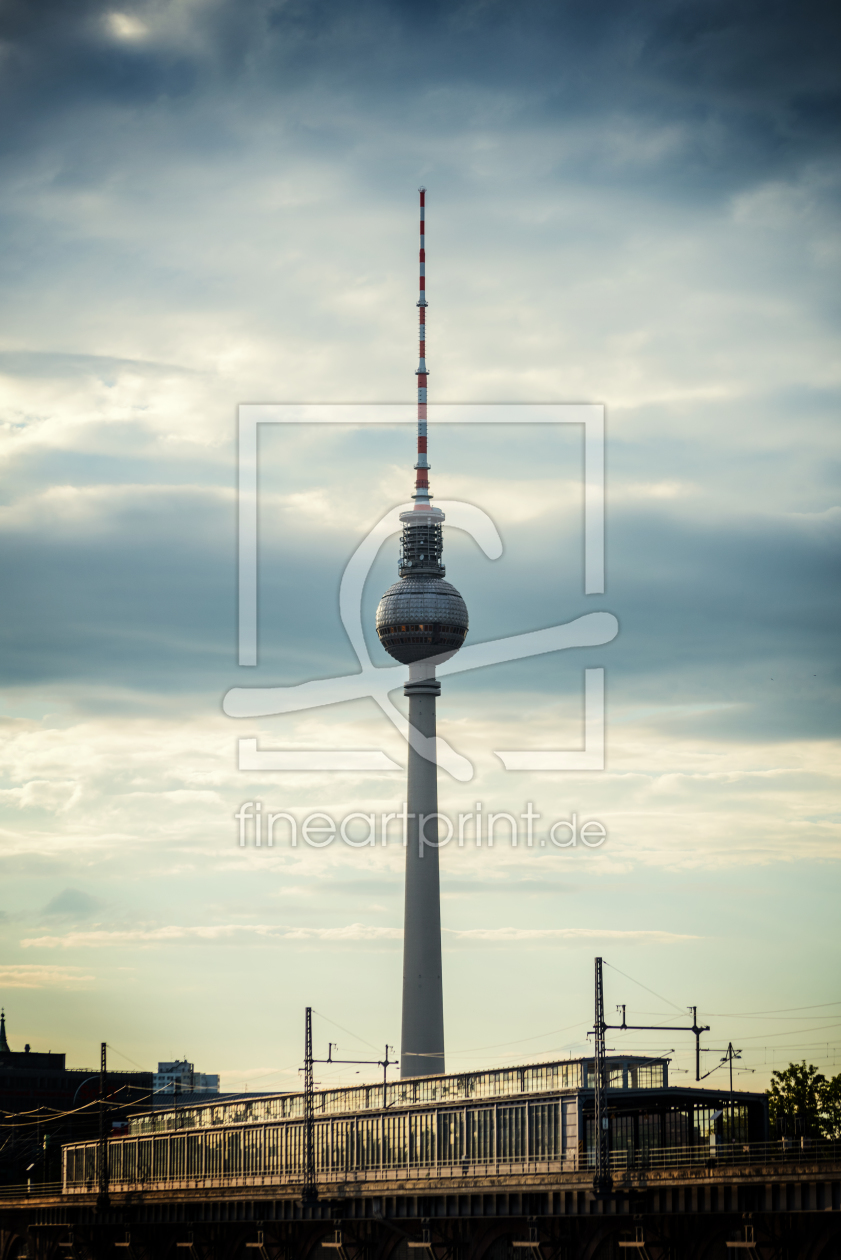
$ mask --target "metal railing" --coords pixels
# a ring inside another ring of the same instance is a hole
[[[23,1183],[11,1185],[0,1185],[0,1198],[51,1197],[63,1193],[62,1181],[52,1181],[54,1182]]]
[[[683,1167],[711,1167],[746,1166],[751,1164],[841,1162],[841,1142],[822,1139],[785,1139],[770,1142],[758,1143],[731,1142],[701,1143],[690,1146],[611,1151],[611,1170],[641,1171]]]
[[[616,1178],[672,1169],[705,1169],[712,1172],[747,1166],[764,1167],[778,1165],[841,1164],[841,1141],[816,1140],[779,1141],[760,1143],[706,1143],[689,1146],[615,1151],[610,1152],[610,1173]],[[560,1183],[572,1176],[591,1173],[595,1163],[592,1151],[540,1159],[530,1158],[505,1161],[445,1161],[422,1164],[383,1164],[373,1160],[362,1168],[345,1170],[338,1168],[317,1170],[318,1183],[335,1185],[371,1182],[401,1182],[422,1180],[532,1176],[550,1176]],[[148,1169],[142,1176],[124,1180],[115,1176],[111,1183],[112,1192],[151,1192],[171,1188],[206,1190],[251,1186],[298,1186],[302,1180],[302,1170],[262,1170],[241,1168],[224,1173],[192,1174],[185,1170],[154,1177]],[[89,1176],[86,1180],[68,1184],[62,1193],[70,1196],[97,1192],[97,1178]],[[3,1189],[2,1194],[55,1194],[62,1188],[53,1182],[49,1185]]]

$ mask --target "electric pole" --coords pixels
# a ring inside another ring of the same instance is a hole
[[[312,1008],[307,1006],[305,1024],[304,1093],[305,1094],[304,1119],[305,1154],[304,1167],[304,1183],[302,1197],[302,1204],[313,1204],[317,1201],[318,1195],[314,1141],[314,1078],[312,1036]]]
[[[598,1194],[609,1194],[612,1189],[612,1180],[609,1169],[609,1123],[606,1110],[606,1058],[603,977],[603,961],[601,957],[595,957],[594,1086],[594,1117],[595,1131],[594,1136],[595,1158],[594,1191]]]
[[[725,1055],[721,1062],[728,1061],[729,1065],[730,1120],[730,1125],[729,1140],[734,1142],[735,1118],[735,1104],[733,1086],[733,1060],[741,1058],[741,1052],[733,1049],[732,1042],[729,1042]]]
[[[101,1045],[100,1079],[99,1120],[98,1165],[98,1189],[97,1206],[98,1210],[105,1210],[109,1205],[108,1178],[108,1145],[106,1125],[106,1103],[105,1099],[107,1066],[106,1053],[107,1046],[104,1041]]]
[[[306,1035],[304,1072],[305,1080],[305,1180],[302,1198],[302,1203],[315,1202],[318,1196],[314,1144],[314,1064],[336,1064],[377,1065],[383,1068],[383,1088],[382,1102],[384,1111],[387,1105],[387,1069],[399,1061],[389,1057],[393,1047],[385,1046],[383,1060],[341,1060],[332,1058],[332,1053],[335,1043],[328,1043],[328,1055],[325,1060],[313,1058],[312,1039],[312,1008],[306,1007]]]

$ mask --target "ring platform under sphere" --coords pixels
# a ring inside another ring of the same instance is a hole
[[[381,642],[390,655],[402,663],[407,664],[457,650],[462,646],[469,626],[468,612],[464,600],[456,588],[442,578],[409,576],[399,580],[385,592],[376,611],[376,629]]]

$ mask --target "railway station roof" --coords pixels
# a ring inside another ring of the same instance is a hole
[[[315,1091],[315,1117],[479,1100],[569,1091],[592,1088],[593,1057],[409,1079]],[[165,1131],[174,1128],[191,1129],[292,1119],[304,1116],[304,1092],[243,1096],[174,1108],[163,1108],[131,1118],[130,1133],[137,1134]],[[608,1089],[654,1089],[668,1087],[668,1059],[636,1056],[608,1056]]]

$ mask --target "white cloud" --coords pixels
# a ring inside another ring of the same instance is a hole
[[[107,948],[135,944],[144,945],[227,941],[250,936],[277,941],[366,942],[402,940],[402,929],[355,923],[342,927],[285,927],[263,924],[229,924],[202,926],[173,926],[117,930],[96,929],[87,931],[73,931],[63,935],[47,935],[22,939],[21,945],[26,948]],[[700,939],[696,936],[651,929],[545,928],[497,927],[495,928],[449,929],[447,935],[458,941],[558,943],[565,941],[599,939],[633,942],[664,943]]]
[[[226,940],[248,936],[287,941],[362,942],[402,939],[402,929],[373,926],[356,923],[343,927],[326,928],[312,927],[288,928],[262,924],[233,924],[202,926],[172,926],[143,929],[111,930],[95,930],[22,939],[22,947],[59,948],[104,948],[133,944],[171,944],[177,942],[204,942]]]
[[[54,966],[33,964],[0,965],[0,987],[20,989],[36,989],[49,988],[72,989],[93,987],[95,976],[83,973],[79,967]]]
[[[672,933],[664,931],[640,929],[555,928],[530,928],[500,927],[459,930],[452,930],[449,934],[460,940],[492,942],[508,942],[521,941],[553,943],[569,940],[603,940],[668,944],[679,941],[700,939],[697,935]]]
[[[112,720],[110,713],[80,721],[50,718],[7,722],[0,730],[0,748],[7,775],[0,802],[7,802],[2,860],[49,863],[57,857],[80,867],[119,862],[164,870],[197,863],[220,873],[296,871],[296,882],[308,886],[326,871],[398,870],[402,855],[393,823],[389,848],[352,850],[337,840],[329,849],[290,848],[287,823],[279,824],[274,848],[240,848],[234,815],[244,800],[261,800],[264,812],[291,811],[298,821],[327,802],[335,820],[356,809],[380,814],[401,809],[405,770],[370,775],[274,774],[259,779],[236,769],[236,738],[256,734],[262,747],[378,747],[405,766],[405,746],[377,711],[361,702],[293,716],[277,725],[245,727],[218,714]],[[440,714],[456,747],[474,757],[478,776],[468,787],[441,777],[441,808],[455,819],[482,799],[486,811],[521,813],[530,799],[541,818],[535,829],[536,850],[510,850],[502,827],[493,850],[447,847],[443,861],[471,876],[478,860],[497,871],[526,870],[553,820],[571,816],[602,821],[609,834],[604,848],[586,858],[593,872],[621,868],[713,869],[841,857],[841,824],[837,818],[838,752],[836,741],[794,740],[779,743],[698,739],[692,732],[696,720],[719,714],[716,706],[620,706],[610,727],[607,772],[590,778],[554,774],[504,775],[499,771],[493,748],[573,746],[579,737],[580,697],[536,698],[525,707],[516,692],[507,699],[468,692],[458,700],[453,694]],[[583,860],[582,854],[552,852],[557,864]]]

